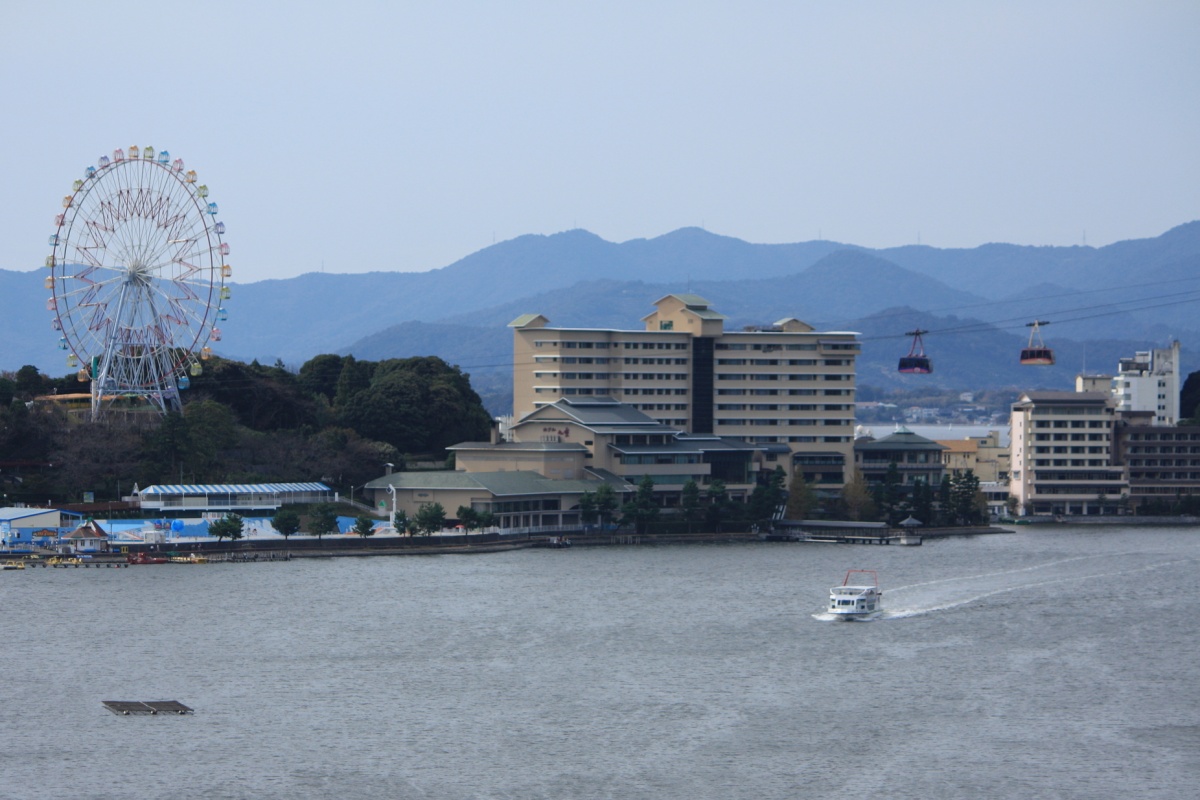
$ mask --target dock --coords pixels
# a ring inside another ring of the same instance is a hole
[[[187,715],[195,713],[193,709],[177,701],[120,701],[106,700],[102,702],[105,707],[113,713],[121,716],[170,714],[181,715]]]
[[[821,520],[810,520],[800,521],[782,520],[775,523],[775,531],[769,538],[782,541],[821,543],[917,546],[922,544],[922,536],[907,528],[890,527],[885,523],[877,522]]]
[[[878,534],[870,532],[814,531],[812,532],[793,534],[788,538],[792,541],[823,543],[891,545],[918,546],[922,544],[922,537],[913,533],[891,531]]]

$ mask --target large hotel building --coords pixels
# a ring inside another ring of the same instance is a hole
[[[671,294],[658,300],[652,313],[643,318],[643,330],[558,328],[540,314],[525,314],[509,324],[514,330],[514,419],[518,421],[535,410],[573,396],[607,397],[628,404],[666,425],[688,433],[740,439],[762,451],[765,469],[783,466],[789,477],[799,468],[810,483],[826,490],[840,487],[852,467],[855,400],[855,361],[861,346],[854,332],[819,332],[795,318],[735,331],[725,330],[725,317],[710,308],[707,300],[691,294]]]

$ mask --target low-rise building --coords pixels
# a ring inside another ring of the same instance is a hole
[[[207,513],[226,513],[271,515],[285,504],[330,502],[337,499],[336,493],[323,482],[302,483],[154,485],[135,490],[130,499],[138,503],[143,510],[152,512],[155,516],[174,517]]]
[[[947,448],[943,445],[914,433],[901,426],[894,433],[877,440],[866,435],[855,441],[854,450],[855,464],[868,484],[882,484],[894,463],[899,473],[901,486],[909,489],[920,481],[935,488],[940,485],[944,469],[942,454]]]
[[[107,532],[95,520],[88,519],[58,541],[56,548],[60,553],[101,553],[110,551],[110,542]]]
[[[365,491],[375,499],[376,506],[388,509],[391,514],[401,510],[410,519],[415,517],[423,506],[436,503],[442,506],[448,520],[454,519],[460,506],[479,512],[492,512],[500,530],[558,529],[575,527],[580,524],[579,499],[585,492],[595,493],[606,481],[620,495],[634,488],[620,481],[595,477],[584,479],[551,479],[532,471],[523,470],[488,472],[441,471],[393,472],[368,483]]]
[[[21,507],[0,507],[0,543],[6,546],[31,543],[56,537],[64,523],[64,513],[57,509]],[[78,515],[70,515],[77,519]]]
[[[404,472],[385,475],[367,484],[366,491],[376,502],[414,516],[424,504],[439,503],[451,518],[460,506],[494,513],[501,529],[580,525],[579,498],[607,483],[619,497],[632,493],[645,475],[652,479],[657,502],[664,507],[678,506],[684,485],[692,480],[702,489],[722,480],[731,501],[742,501],[753,491],[757,475],[775,452],[770,444],[752,445],[738,439],[685,433],[611,397],[575,396],[537,408],[511,427],[512,441],[464,442],[448,448],[455,456],[456,471]]]
[[[1002,443],[999,431],[990,431],[984,436],[970,436],[960,439],[938,439],[937,442],[946,448],[943,452],[943,464],[949,474],[954,475],[962,474],[969,470],[982,482],[989,483],[1007,484],[1010,470],[1011,455],[1008,443]]]

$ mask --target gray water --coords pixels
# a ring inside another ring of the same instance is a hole
[[[1131,530],[1029,526],[1013,534],[927,542],[923,547],[772,544],[541,550],[474,556],[386,557],[249,564],[0,572],[0,798],[580,798],[1193,798],[1200,775],[1200,677],[1197,599],[1200,530]],[[848,567],[878,570],[889,613],[873,623],[828,621],[820,609]],[[103,709],[101,700],[178,700],[196,709],[194,716],[118,717]]]

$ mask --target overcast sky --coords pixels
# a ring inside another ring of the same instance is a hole
[[[35,269],[50,251],[45,241],[72,181],[114,147],[154,145],[196,169],[221,207],[237,283],[318,271],[426,270],[445,266],[496,241],[581,227],[612,241],[655,237],[687,225],[763,244],[828,239],[876,248],[920,242],[939,247],[971,247],[991,241],[1044,245],[1094,244],[1155,236],[1200,214],[1200,3],[1083,0],[979,2],[753,2],[530,2],[208,1],[195,3],[10,0],[0,12],[0,269]]]

